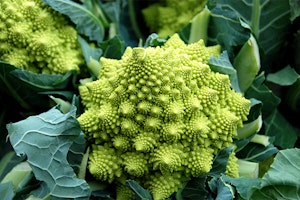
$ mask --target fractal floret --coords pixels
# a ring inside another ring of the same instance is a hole
[[[158,0],[148,6],[141,11],[144,17],[145,22],[150,32],[155,32],[161,37],[167,37],[172,35],[177,32],[181,29],[198,13],[203,9],[206,4],[207,0],[187,0],[183,1],[165,0]]]
[[[37,73],[62,74],[72,70],[79,72],[80,70],[80,66],[84,62],[82,53],[77,38],[77,31],[69,22],[67,18],[61,14],[45,4],[40,0],[8,0],[6,1],[0,1],[0,60],[7,62],[19,68],[31,71]]]
[[[178,34],[174,34],[162,47],[133,48],[128,47],[120,60],[101,58],[101,71],[97,80],[80,86],[79,90],[85,109],[84,113],[79,116],[78,120],[87,139],[93,146],[89,159],[88,167],[92,175],[100,181],[114,182],[124,189],[124,179],[133,179],[150,191],[153,196],[154,200],[165,199],[178,190],[184,182],[210,171],[213,159],[220,150],[233,144],[233,140],[237,135],[237,128],[242,127],[250,109],[250,101],[232,89],[228,75],[212,71],[207,63],[211,55],[218,56],[220,52],[220,46],[205,47],[203,40],[187,45],[181,40]]]

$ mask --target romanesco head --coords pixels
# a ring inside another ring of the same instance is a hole
[[[172,35],[177,32],[187,24],[197,13],[201,11],[206,4],[207,0],[188,0],[182,1],[166,0],[161,0],[149,5],[141,11],[144,17],[145,22],[148,27],[150,32],[156,32],[159,36],[164,38]]]
[[[90,171],[97,179],[105,181],[118,181],[121,169],[122,176],[135,180],[139,179],[141,184],[150,190],[155,200],[166,198],[178,189],[184,181],[211,171],[213,157],[222,149],[233,144],[233,139],[237,134],[237,129],[247,117],[250,107],[250,101],[234,91],[231,87],[228,75],[213,72],[208,65],[208,59],[211,54],[216,55],[220,48],[205,47],[202,41],[187,45],[175,34],[162,47],[134,48],[128,47],[120,60],[115,60],[104,58],[100,59],[102,70],[97,80],[80,86],[79,91],[86,111],[78,119],[87,139],[92,143],[96,144],[91,153],[89,164]]]
[[[62,74],[72,70],[79,72],[80,71],[80,67],[84,62],[82,53],[77,38],[77,32],[73,26],[69,24],[67,19],[59,13],[55,11],[40,0],[8,0],[0,2],[0,60],[5,61],[19,68],[31,71],[37,73]]]

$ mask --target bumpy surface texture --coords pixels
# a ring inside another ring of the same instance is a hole
[[[207,0],[186,0],[182,1],[166,0],[159,0],[151,4],[147,7],[142,10],[142,13],[144,17],[145,22],[148,27],[150,32],[155,32],[161,37],[165,37],[170,36],[177,32],[187,24],[197,13],[201,11],[206,4]]]
[[[80,46],[77,40],[77,31],[70,24],[66,18],[59,13],[55,11],[50,7],[46,5],[40,0],[7,0],[5,1],[0,1],[0,60],[5,61],[19,68],[38,73],[61,74],[71,70],[80,71],[79,66],[84,62]]]
[[[122,183],[127,179],[134,179],[151,192],[155,200],[167,198],[182,186],[183,181],[210,171],[213,158],[221,149],[232,145],[233,139],[237,134],[237,129],[247,117],[250,107],[250,101],[246,99],[240,94],[231,89],[228,76],[212,71],[207,63],[211,55],[218,56],[220,50],[219,46],[206,47],[201,39],[198,43],[187,45],[175,34],[162,47],[134,48],[128,47],[120,60],[101,58],[101,72],[98,80],[88,83],[79,87],[82,102],[85,106],[85,111],[78,119],[86,137],[94,146],[90,155],[89,166],[90,172],[98,179],[104,181]]]

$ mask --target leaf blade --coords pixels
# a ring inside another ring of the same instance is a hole
[[[80,136],[81,130],[75,116],[75,109],[73,108],[69,113],[63,114],[54,107],[48,111],[39,115],[29,117],[26,119],[15,123],[11,123],[7,125],[10,141],[15,151],[19,155],[26,155],[28,162],[32,168],[34,174],[37,179],[46,183],[52,196],[59,198],[77,198],[88,197],[90,194],[89,186],[85,181],[77,178],[73,170],[70,166],[67,160],[67,154],[74,141]]]
[[[104,39],[105,31],[102,22],[91,12],[83,6],[77,3],[73,2],[69,0],[43,0],[43,2],[50,6],[55,10],[70,17],[71,20],[76,24],[76,28],[79,33],[88,36],[90,40],[100,42]]]

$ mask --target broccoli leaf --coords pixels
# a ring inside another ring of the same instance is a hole
[[[14,67],[14,66],[2,61],[0,61],[0,85],[1,85],[0,89],[7,95],[13,97],[14,100],[20,105],[24,108],[29,110],[31,108],[30,104],[26,101],[26,96],[25,99],[23,94],[22,96],[22,91],[20,88],[22,85],[19,80],[15,80],[17,79],[10,73],[17,68]],[[1,97],[1,101],[3,99],[5,98]]]
[[[234,49],[241,46],[250,38],[250,30],[244,24],[241,20],[239,14],[235,10],[231,9],[230,5],[226,2],[221,1],[217,1],[217,4],[214,4],[215,1],[209,1],[208,6],[211,12],[209,25],[208,30],[208,44],[212,43],[213,44],[220,44],[224,49],[228,51],[228,54],[231,59],[234,55]],[[236,4],[240,4],[237,1]]]
[[[105,32],[102,22],[91,12],[83,6],[79,4],[69,0],[43,0],[43,2],[49,5],[55,10],[61,13],[66,15],[76,24],[76,28],[79,33],[88,36],[90,40],[100,42],[103,40]]]
[[[290,148],[294,147],[295,144],[297,139],[297,134],[299,131],[299,129],[294,128],[284,117],[277,109],[273,113],[264,120],[265,128],[265,134],[269,136],[275,136],[274,144],[284,149],[286,148]]]
[[[234,192],[233,187],[225,182],[224,177],[222,174],[220,177],[215,176],[208,182],[208,186],[209,186],[211,190],[216,196],[214,199],[219,200],[232,200],[234,196]]]
[[[278,149],[272,144],[266,145],[268,146],[263,146],[263,145],[250,142],[242,149],[238,151],[236,155],[237,155],[238,158],[242,158],[244,160],[255,162],[260,162],[265,160],[278,152]]]
[[[250,197],[255,190],[255,189],[260,187],[261,181],[261,179],[257,178],[247,178],[245,177],[233,178],[225,176],[223,176],[224,180],[226,180],[227,183],[229,183],[234,186],[238,194],[244,199],[250,199]]]
[[[281,58],[280,53],[282,53],[282,47],[289,36],[291,26],[290,19],[291,12],[289,2],[288,0],[284,1],[278,1],[266,0],[262,1],[252,0],[242,0],[238,1],[234,0],[219,0],[215,1],[210,1],[211,16],[210,37],[210,41],[219,41],[227,47],[234,46],[244,39],[247,34],[240,25],[240,28],[238,23],[239,19],[249,26],[251,30],[264,52],[265,56],[263,60],[262,67],[265,69],[272,66],[271,62]]]
[[[49,99],[46,94],[59,94],[71,99],[76,91],[72,91],[72,85],[74,85],[74,81],[76,74],[71,71],[67,73],[62,75],[44,74],[38,74],[28,71],[19,69],[12,65],[8,63],[0,61],[0,90],[5,94],[0,99],[1,105],[7,102],[11,104],[11,100],[8,99],[9,97],[16,101],[15,105],[21,106],[24,109],[31,112],[31,114],[36,112],[40,113],[40,109],[46,110],[50,108]],[[16,109],[17,106],[14,107],[19,113],[21,109]],[[3,103],[1,102],[3,97]],[[9,111],[12,113],[12,110]]]
[[[255,191],[251,198],[252,199],[299,199],[300,193],[300,178],[299,174],[300,168],[299,164],[300,162],[300,149],[293,148],[291,149],[287,149],[279,151],[277,155],[275,156],[274,161],[269,170],[263,177],[262,180],[261,189]]]
[[[124,52],[126,47],[124,41],[120,36],[114,36],[114,37],[99,44],[100,46],[103,50],[104,51],[102,56],[108,58],[116,59],[120,59],[122,56]]]
[[[81,137],[82,132],[79,124],[75,117],[76,111],[75,106],[73,106],[70,112],[65,114],[62,113],[55,107],[46,112],[36,116],[31,116],[24,120],[14,123],[7,124],[7,128],[10,141],[17,155],[27,155],[27,160],[31,167],[36,178],[37,179],[46,183],[52,196],[59,198],[70,198],[74,199],[78,198],[89,197],[90,193],[88,184],[83,180],[77,178],[67,159],[67,155],[76,140],[78,144],[78,137]],[[73,153],[76,150],[72,149]]]
[[[286,67],[280,70],[275,73],[269,73],[267,77],[266,78],[267,81],[270,82],[277,84],[281,86],[289,86],[296,82],[299,75],[294,69],[289,66]]]
[[[63,75],[55,74],[37,74],[29,71],[17,69],[16,69],[11,72],[11,74],[12,74],[16,77],[21,80],[29,86],[34,89],[38,91],[39,90],[50,90],[63,89],[67,87],[70,83],[75,72],[71,71],[70,71]]]
[[[265,77],[264,73],[262,73],[257,76],[248,90],[246,91],[245,96],[246,98],[251,99],[249,98],[254,98],[262,102],[262,111],[263,117],[266,117],[270,115],[277,107],[281,101],[281,99],[274,94],[264,83],[265,81]]]

